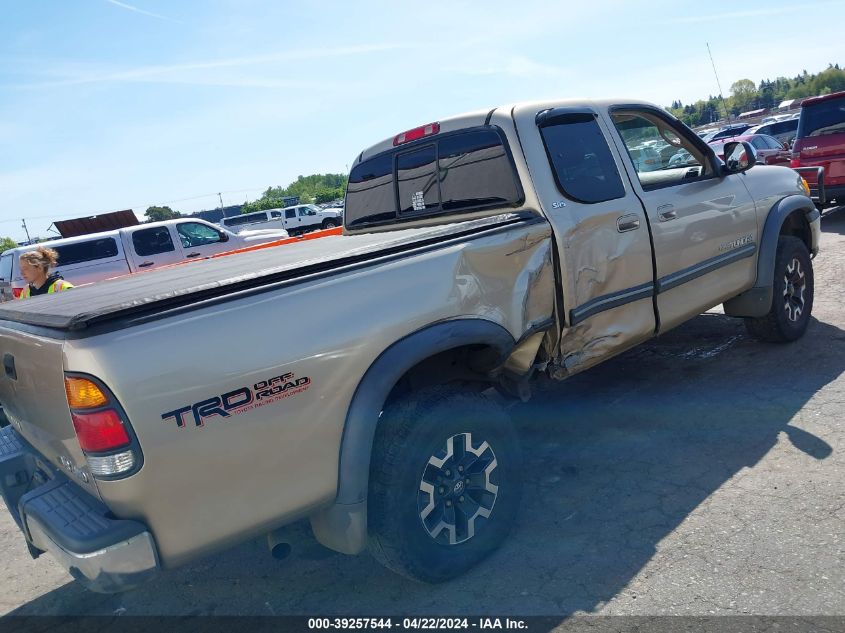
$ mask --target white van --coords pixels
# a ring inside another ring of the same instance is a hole
[[[248,213],[224,218],[218,223],[223,227],[235,233],[239,233],[245,230],[250,230],[259,228],[264,229],[285,229],[285,224],[283,214],[283,209],[277,208],[263,211]]]
[[[161,222],[143,224],[110,231],[56,240],[7,250],[0,257],[0,302],[17,298],[26,284],[20,273],[19,258],[22,253],[44,246],[54,249],[60,255],[56,269],[65,279],[75,285],[90,283],[118,276],[152,269],[186,260],[211,256],[219,253],[286,238],[289,234],[281,229],[253,230],[235,234],[203,220],[188,218],[180,218]]]

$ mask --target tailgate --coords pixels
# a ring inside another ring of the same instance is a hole
[[[87,471],[87,464],[76,436],[64,388],[63,357],[63,341],[36,335],[0,325],[0,352],[4,369],[0,375],[0,401],[12,426],[47,460],[60,469],[90,493],[98,496],[93,479]]]

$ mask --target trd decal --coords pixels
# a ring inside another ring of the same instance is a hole
[[[187,422],[192,420],[197,427],[204,426],[207,420],[214,417],[227,418],[267,405],[303,392],[311,385],[310,377],[295,378],[294,373],[287,373],[280,376],[256,383],[250,387],[242,387],[160,415],[163,421],[175,420],[177,427],[182,428],[186,426]]]

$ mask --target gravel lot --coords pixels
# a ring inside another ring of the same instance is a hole
[[[269,557],[264,540],[253,541],[187,567],[163,573],[155,582],[126,595],[98,595],[81,588],[47,555],[33,562],[8,512],[0,511],[0,587],[0,614],[344,614],[558,614],[651,615],[678,614],[845,615],[845,435],[843,417],[845,401],[845,210],[823,218],[822,252],[816,260],[815,317],[804,340],[782,347],[749,340],[741,322],[714,311],[566,383],[542,383],[531,403],[512,408],[530,453],[523,507],[514,534],[501,550],[471,573],[446,585],[428,586],[398,578],[366,556],[348,557],[325,550],[309,539],[304,525],[291,528],[294,554],[282,563]]]

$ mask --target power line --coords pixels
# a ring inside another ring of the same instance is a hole
[[[132,209],[139,208],[144,208],[155,205],[166,205],[205,198],[218,196],[223,193],[228,194],[233,194],[257,191],[262,191],[267,188],[263,186],[246,189],[236,190],[230,190],[219,192],[213,192],[185,198],[164,201],[148,202],[130,205],[128,208]],[[80,217],[88,217],[100,215],[113,212],[116,209],[112,209],[92,212],[77,212],[61,214],[56,214],[36,216],[29,216],[28,220],[32,221],[42,219],[58,219]],[[19,220],[13,219],[0,220],[0,223],[16,222]]]

